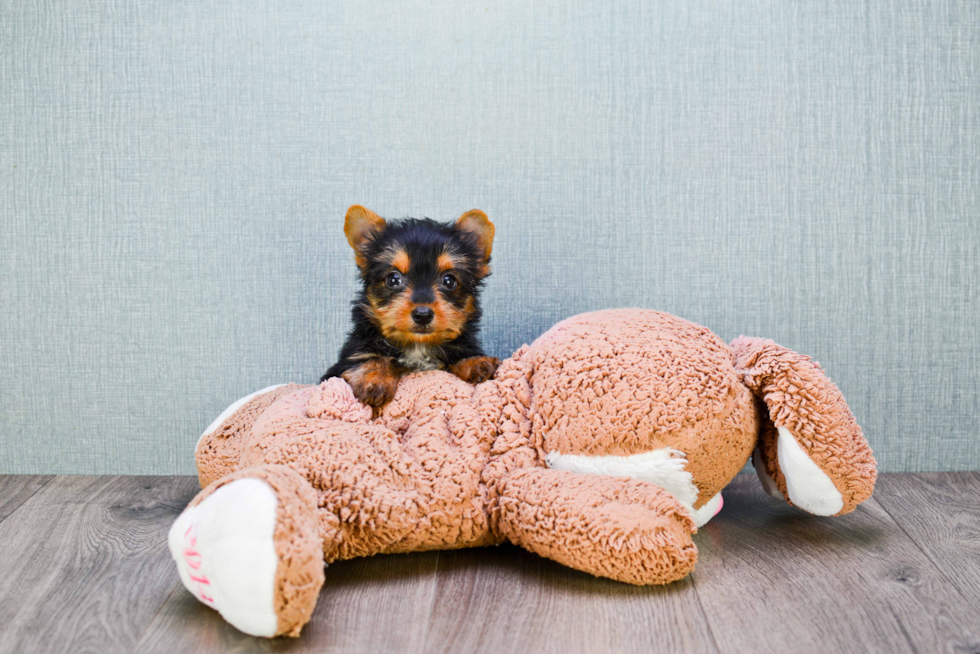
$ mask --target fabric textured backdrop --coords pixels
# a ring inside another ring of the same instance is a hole
[[[5,2],[0,12],[0,417],[0,473],[191,473],[197,435],[228,403],[256,389],[284,381],[312,382],[331,364],[345,332],[356,273],[341,229],[345,207],[359,202],[388,217],[425,215],[446,221],[475,206],[486,210],[497,227],[493,274],[486,295],[485,343],[502,357],[570,314],[607,307],[640,306],[664,310],[706,325],[728,340],[740,334],[763,336],[816,357],[843,390],[886,471],[980,469],[978,290],[980,196],[980,5],[972,0],[848,2],[794,1],[575,3],[494,0],[490,2],[54,2]]]

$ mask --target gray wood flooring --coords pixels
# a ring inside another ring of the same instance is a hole
[[[240,634],[181,587],[164,542],[170,524],[198,489],[191,477],[96,477],[0,476],[0,652],[280,652],[551,652],[562,654],[590,652],[980,652],[980,473],[882,475],[873,498],[847,517],[823,519],[805,515],[763,495],[754,476],[740,475],[725,492],[725,510],[695,536],[701,555],[695,572],[685,581],[663,588],[641,588],[590,577],[512,547],[378,557],[332,564],[313,619],[299,639],[261,640]]]

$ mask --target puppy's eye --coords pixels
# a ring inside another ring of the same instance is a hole
[[[386,286],[391,289],[400,288],[403,284],[403,279],[400,273],[396,272],[389,272],[385,279]]]
[[[452,291],[456,289],[458,285],[458,282],[455,276],[451,274],[445,274],[442,279],[442,286],[448,290]]]

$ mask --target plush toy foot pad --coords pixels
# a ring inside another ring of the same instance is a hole
[[[183,585],[203,603],[219,611],[223,618],[244,633],[258,636],[297,635],[309,619],[324,580],[322,547],[315,521],[315,498],[309,485],[293,471],[279,466],[261,466],[242,471],[213,484],[202,491],[174,523],[169,535],[169,546]]]
[[[184,586],[202,602],[218,610],[227,621],[243,632],[259,636],[273,636],[278,628],[273,600],[275,576],[278,562],[273,538],[276,520],[277,499],[271,488],[264,482],[257,479],[240,479],[218,489],[199,504],[190,508],[179,517],[170,532],[169,545]]]
[[[715,495],[699,509],[693,510],[693,515],[696,526],[699,528],[705,525],[720,512],[723,506],[723,499],[720,492]]]

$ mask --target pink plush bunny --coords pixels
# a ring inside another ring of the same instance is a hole
[[[422,372],[403,378],[393,401],[376,418],[337,377],[317,386],[286,385],[265,389],[233,403],[204,433],[195,451],[202,490],[175,522],[169,543],[185,587],[241,631],[260,636],[297,635],[313,611],[328,562],[383,553],[482,546],[508,541],[579,570],[635,584],[666,584],[691,572],[698,554],[690,536],[721,508],[721,491],[754,453],[754,465],[768,493],[822,517],[846,513],[871,495],[876,477],[875,460],[841,394],[813,361],[766,340],[740,337],[729,346],[705,328],[663,313],[637,309],[593,312],[565,320],[503,362],[494,378],[474,387],[443,371]]]

